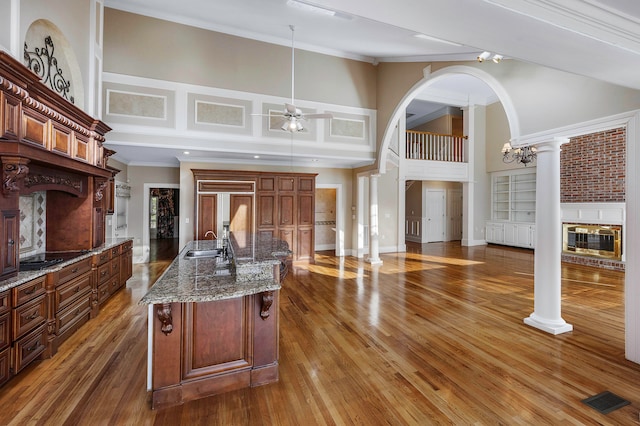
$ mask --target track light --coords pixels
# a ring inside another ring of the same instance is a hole
[[[488,59],[491,58],[494,63],[500,63],[504,56],[500,54],[493,54],[493,56],[492,57],[492,53],[488,51],[485,51],[480,54],[477,57],[478,62],[483,62]]]
[[[482,62],[490,57],[491,53],[487,51],[483,51],[477,58],[478,62]]]

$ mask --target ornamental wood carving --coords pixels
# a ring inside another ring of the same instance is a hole
[[[269,311],[273,303],[274,299],[274,291],[269,291],[261,293],[262,302],[262,306],[260,314],[260,316],[262,320],[266,320],[270,315]]]
[[[26,165],[30,160],[19,157],[2,157],[3,177],[3,191],[5,195],[18,195],[20,190],[19,181],[27,176],[29,169]]]
[[[104,196],[104,191],[107,187],[108,183],[108,181],[103,181],[99,183],[95,193],[95,201],[98,202],[102,200]]]
[[[157,309],[156,314],[162,325],[160,330],[166,335],[170,334],[173,330],[171,304],[167,303],[164,303]]]

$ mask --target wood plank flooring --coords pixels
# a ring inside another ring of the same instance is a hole
[[[573,332],[554,337],[522,324],[533,308],[533,255],[532,251],[493,246],[464,248],[455,242],[410,246],[408,253],[382,255],[383,265],[376,267],[353,258],[337,258],[328,253],[318,253],[316,265],[294,267],[281,290],[280,381],[271,385],[227,393],[159,411],[151,411],[146,386],[147,308],[136,304],[168,263],[162,259],[148,265],[136,265],[126,288],[107,303],[98,316],[62,345],[55,358],[38,362],[0,389],[0,424],[105,425],[428,425],[432,424],[487,425],[635,425],[640,424],[640,366],[624,359],[623,273],[563,264],[563,318],[574,326]],[[607,389],[631,401],[629,405],[604,416],[580,401]]]

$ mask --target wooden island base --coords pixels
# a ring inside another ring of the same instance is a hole
[[[278,381],[278,334],[279,308],[278,303],[279,291],[275,290],[220,301],[168,303],[151,305],[150,317],[153,321],[152,378],[152,408],[157,409],[179,404],[187,401],[247,387],[253,387]]]

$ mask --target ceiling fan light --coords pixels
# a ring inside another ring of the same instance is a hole
[[[482,62],[490,57],[491,53],[487,51],[483,51],[477,58],[478,62]]]
[[[493,62],[496,63],[500,63],[503,58],[503,55],[497,54],[495,54],[492,58]]]
[[[296,130],[298,131],[302,131],[304,128],[301,122],[300,121],[296,121]]]

